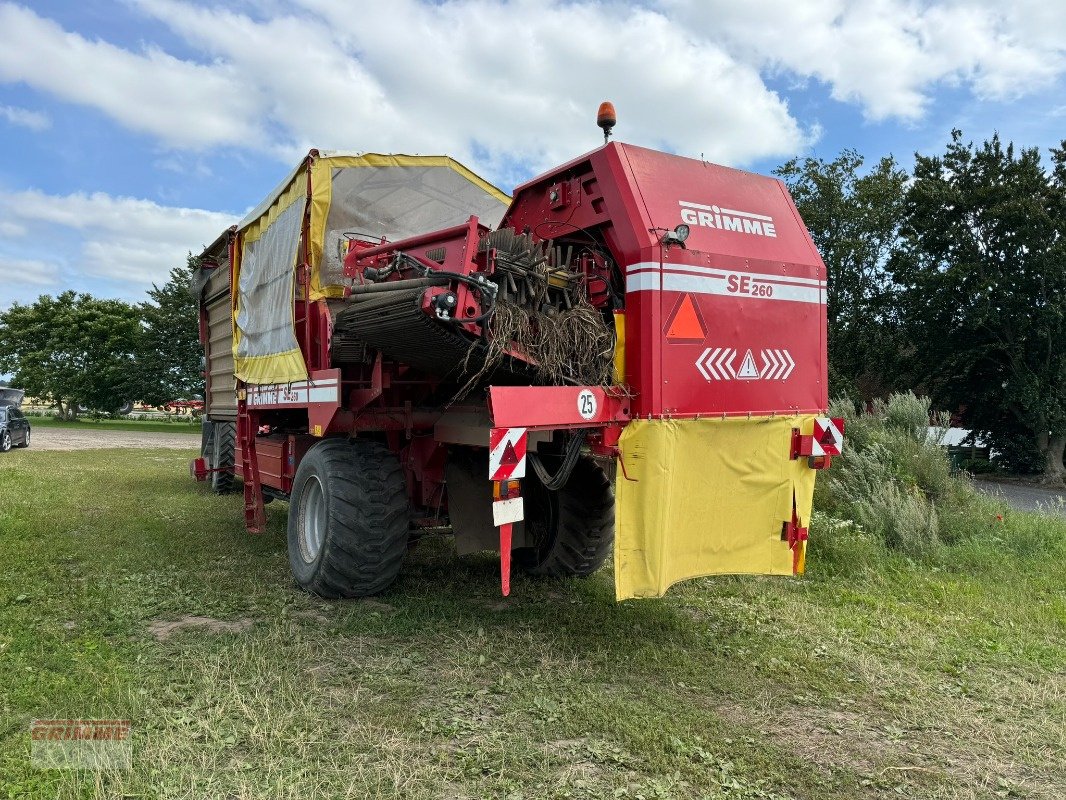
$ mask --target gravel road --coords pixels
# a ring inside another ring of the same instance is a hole
[[[1008,482],[995,482],[987,480],[975,480],[974,485],[980,492],[1003,499],[1015,509],[1027,511],[1035,511],[1066,516],[1066,492],[1027,484]]]
[[[90,430],[86,431],[57,428],[49,428],[41,426],[32,428],[31,450],[73,450],[111,448],[146,448],[199,449],[201,440],[200,433],[164,433],[102,430]]]

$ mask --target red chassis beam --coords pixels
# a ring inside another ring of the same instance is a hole
[[[564,428],[599,427],[624,424],[630,420],[630,397],[619,390],[594,386],[543,386],[521,387],[494,386],[489,388],[489,408],[494,428],[519,427],[531,430],[544,430]]]

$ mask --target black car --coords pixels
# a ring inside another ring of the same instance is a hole
[[[8,452],[13,446],[28,447],[31,439],[31,427],[29,421],[24,415],[21,410],[13,406],[8,407],[0,406],[0,452]]]

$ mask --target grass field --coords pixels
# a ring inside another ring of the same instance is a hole
[[[268,505],[269,531],[257,537],[243,533],[239,497],[214,497],[187,478],[187,453],[179,451],[27,452],[0,457],[0,797],[233,798],[667,798],[1062,797],[1066,782],[1066,524],[988,505],[988,523],[965,541],[918,561],[888,553],[848,528],[815,531],[805,579],[718,578],[678,585],[665,600],[614,603],[608,572],[570,583],[516,578],[511,599],[499,597],[497,563],[490,557],[457,559],[447,541],[427,541],[412,550],[400,581],[389,593],[373,600],[327,603],[296,591],[287,572],[283,503]],[[110,773],[40,771],[29,766],[29,721],[50,718],[129,718],[133,724],[134,767]]]
[[[60,420],[53,416],[30,417],[30,426],[88,431],[93,430],[176,433],[200,433],[201,423],[199,419],[177,418],[170,422],[159,420],[111,419],[80,418],[75,420]]]

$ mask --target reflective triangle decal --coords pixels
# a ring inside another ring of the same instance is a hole
[[[750,380],[754,380],[759,378],[759,371],[756,366],[751,350],[748,349],[745,355],[740,368],[737,373],[737,379]]]
[[[686,293],[679,304],[667,328],[666,338],[671,341],[695,343],[704,341],[706,335],[700,313],[691,295]]]
[[[511,442],[507,442],[505,449],[500,460],[500,465],[512,465],[517,464],[519,460],[513,444]]]

